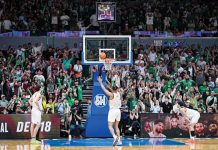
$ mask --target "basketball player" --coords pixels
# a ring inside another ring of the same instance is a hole
[[[31,143],[34,144],[40,144],[41,142],[36,140],[36,136],[40,127],[41,123],[41,117],[43,113],[42,100],[42,88],[39,87],[41,86],[36,86],[36,91],[29,100],[30,105],[32,106],[31,115]]]
[[[120,109],[121,105],[121,95],[118,91],[118,87],[114,86],[112,88],[112,92],[108,91],[105,87],[102,81],[102,79],[99,75],[98,79],[98,83],[99,81],[101,87],[105,93],[109,96],[109,105],[108,122],[108,126],[109,130],[112,135],[114,139],[113,146],[120,145],[122,144],[121,140],[119,127],[118,127],[120,119],[121,119],[121,113]],[[116,132],[116,134],[115,134],[113,126],[114,125]]]
[[[180,100],[178,102],[178,107],[179,111],[186,120],[188,120],[189,124],[189,132],[191,141],[190,141],[191,143],[195,142],[194,139],[195,139],[195,135],[194,126],[197,124],[200,117],[200,113],[197,111],[192,109],[186,108],[186,106],[184,102]]]

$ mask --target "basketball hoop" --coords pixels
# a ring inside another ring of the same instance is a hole
[[[109,59],[108,58],[104,59],[103,63],[104,61],[104,69],[107,70],[111,70],[112,68],[112,63],[113,59]]]

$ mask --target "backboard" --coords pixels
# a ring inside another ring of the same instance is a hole
[[[122,65],[132,64],[132,60],[131,41],[131,36],[123,35],[122,36],[116,35],[84,35],[83,38],[83,47],[82,62],[84,65],[88,65],[101,64],[102,62],[99,57],[99,55],[102,51],[103,52],[105,53],[107,58],[112,59],[114,59],[113,64],[124,64]]]

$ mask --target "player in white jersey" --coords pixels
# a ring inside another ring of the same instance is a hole
[[[105,88],[104,84],[102,82],[102,78],[99,76],[98,80],[100,84],[100,85],[103,90],[109,97],[109,104],[108,121],[108,126],[109,130],[112,135],[114,139],[114,141],[113,146],[117,145],[121,145],[122,144],[120,135],[120,131],[118,126],[121,118],[121,113],[120,109],[121,105],[121,95],[118,91],[118,87],[114,86],[112,88],[112,92],[111,92]],[[116,134],[115,134],[113,126],[114,125],[116,132]]]
[[[32,106],[31,115],[31,143],[34,144],[38,144],[42,143],[36,140],[36,136],[40,127],[41,123],[41,117],[43,113],[42,100],[42,87],[40,90],[40,86],[37,86],[36,89],[36,91],[29,100],[30,105]]]
[[[178,107],[179,111],[186,120],[188,120],[189,124],[189,132],[191,141],[190,142],[192,143],[196,141],[194,141],[195,137],[194,126],[197,124],[200,117],[200,113],[198,111],[184,107],[186,106],[184,102],[180,100],[178,102]]]

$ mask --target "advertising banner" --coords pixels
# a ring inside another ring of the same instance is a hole
[[[152,137],[157,137],[176,138],[189,138],[189,122],[182,117],[183,116],[172,114],[161,114],[143,113],[145,114],[141,114],[140,118],[141,124],[141,137],[149,138]],[[194,128],[195,130],[195,134],[197,138],[217,138],[218,136],[218,114],[201,114],[201,116],[198,122],[195,126]]]
[[[167,32],[151,31],[134,31],[134,34],[137,38],[138,36],[151,37],[165,37],[163,38],[170,37],[217,37],[215,36],[217,33],[217,31],[189,31],[175,35],[171,34],[173,33]]]
[[[0,37],[29,37],[30,35],[30,31],[13,31],[11,32],[2,33],[1,32]]]
[[[47,36],[52,37],[78,37],[76,38],[81,37],[84,35],[98,35],[99,33],[99,31],[66,31],[62,32],[47,32]]]
[[[0,139],[26,139],[30,138],[30,133],[31,119],[31,115],[29,114],[14,114],[2,115],[1,113],[0,118]],[[48,138],[59,138],[60,136],[60,117],[61,116],[52,114],[53,115],[48,114],[44,115],[43,115],[42,119],[41,126],[39,134],[39,138],[41,139]]]

